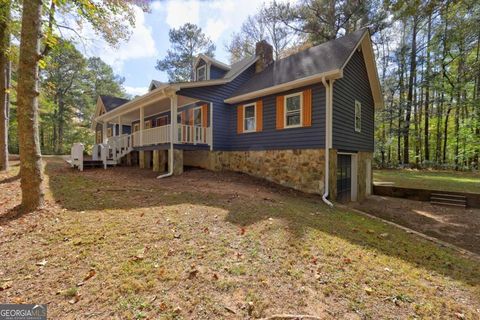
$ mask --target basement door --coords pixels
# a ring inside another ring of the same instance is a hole
[[[347,202],[351,200],[351,164],[352,162],[351,155],[343,154],[338,154],[337,159],[337,201],[342,202]]]

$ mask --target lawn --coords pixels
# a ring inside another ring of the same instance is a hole
[[[230,319],[263,318],[278,314],[308,314],[327,319],[443,318],[476,319],[480,318],[480,264],[455,252],[383,223],[349,211],[327,208],[318,196],[309,196],[236,173],[213,173],[202,170],[188,171],[181,176],[157,180],[153,172],[132,168],[120,168],[91,170],[81,173],[67,168],[61,160],[49,158],[46,162],[48,204],[45,209],[19,217],[13,208],[19,201],[18,165],[0,179],[0,303],[48,303],[49,319]]]
[[[448,191],[465,192],[480,193],[480,173],[447,171],[425,170],[397,169],[388,169],[384,170],[373,170],[374,182],[391,183],[397,187],[416,188],[435,190]]]

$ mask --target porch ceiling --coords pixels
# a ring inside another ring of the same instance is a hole
[[[153,102],[144,105],[144,116],[147,117],[157,114],[169,111],[170,109],[170,98],[164,96],[163,98]],[[126,113],[121,114],[121,120],[123,124],[127,124],[136,121],[140,120],[140,108],[138,108]],[[188,97],[177,95],[177,106],[182,106],[187,105],[191,103],[197,102],[199,100]],[[118,123],[118,116],[115,116],[106,120],[110,123]]]

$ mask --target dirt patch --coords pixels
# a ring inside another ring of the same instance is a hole
[[[182,175],[159,180],[151,170],[123,167],[80,171],[71,169],[61,159],[45,158],[47,205],[45,209],[23,216],[9,216],[20,200],[18,165],[0,178],[0,301],[14,303],[47,303],[51,319],[256,319],[278,314],[308,314],[327,319],[430,318],[480,318],[480,265],[457,252],[440,246],[376,220],[342,209],[330,209],[316,196],[307,195],[241,174],[227,172],[215,173],[203,170],[189,170]]]
[[[480,254],[480,209],[461,209],[435,205],[425,202],[396,198],[377,196],[372,196],[361,203],[353,204],[350,206],[374,215],[410,228],[453,244],[473,252]]]

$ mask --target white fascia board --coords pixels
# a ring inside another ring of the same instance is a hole
[[[373,48],[370,36],[370,33],[366,30],[361,38],[358,42],[354,49],[346,60],[341,69],[342,70],[344,69],[356,51],[361,48],[363,52],[363,56],[372,93],[372,96],[374,100],[374,108],[380,108],[384,106],[383,96],[377,69],[375,59]]]
[[[105,120],[109,120],[120,115],[127,113],[134,110],[163,98],[168,97],[171,92],[171,87],[159,88],[153,90],[153,91],[146,93],[146,94],[128,102],[115,109],[96,118],[95,121],[100,122]]]
[[[240,74],[250,67],[254,63],[258,60],[254,58],[251,63],[247,64],[235,74],[228,78],[211,80],[202,81],[196,82],[188,82],[173,84],[169,84],[162,87],[157,88],[135,99],[128,102],[121,106],[94,119],[95,122],[100,122],[106,119],[110,119],[116,116],[132,111],[149,102],[152,102],[158,99],[158,95],[160,92],[160,97],[164,99],[165,93],[162,97],[162,92],[171,92],[172,94],[183,88],[190,88],[201,87],[225,84],[230,82],[236,78]]]
[[[328,79],[336,79],[341,78],[343,74],[342,70],[337,69],[322,73],[317,74],[303,78],[281,84],[241,95],[229,98],[224,100],[224,102],[229,104],[241,102],[247,100],[253,99],[259,97],[277,93],[319,82],[321,82],[324,77]]]

